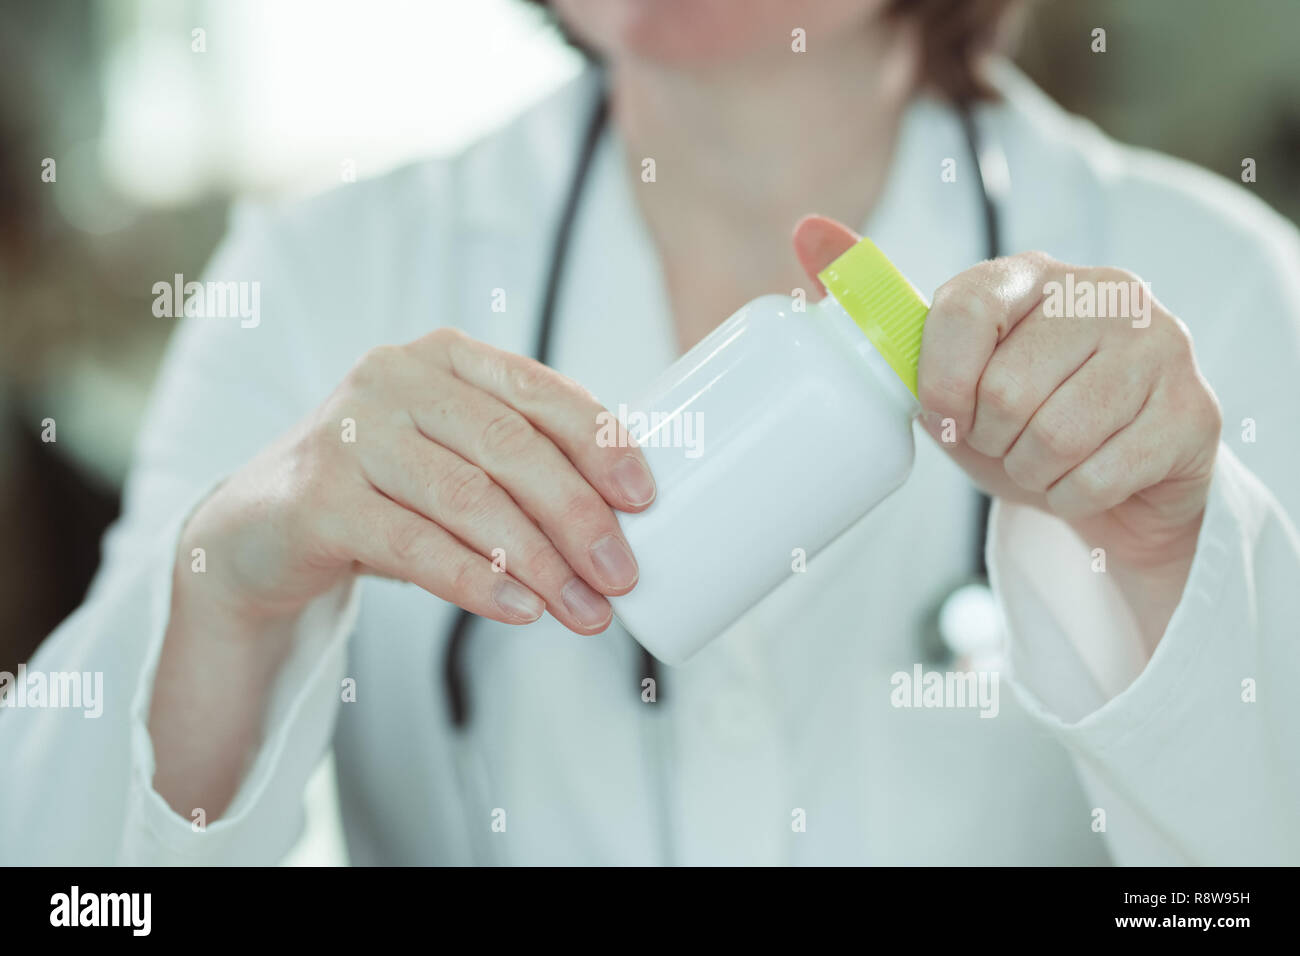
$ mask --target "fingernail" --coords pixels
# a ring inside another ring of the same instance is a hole
[[[639,507],[652,501],[656,493],[656,486],[649,469],[636,457],[626,456],[612,469],[612,478],[620,493],[630,505]]]
[[[562,589],[562,600],[568,610],[585,627],[597,627],[605,623],[611,615],[612,611],[605,599],[580,579],[574,577]]]
[[[638,575],[638,567],[630,550],[618,535],[611,533],[598,540],[591,548],[590,552],[596,571],[607,586],[615,590],[621,590],[635,585]]]
[[[540,617],[545,606],[541,599],[519,584],[507,578],[503,578],[496,587],[494,597],[496,604],[510,617],[519,618],[530,623]]]

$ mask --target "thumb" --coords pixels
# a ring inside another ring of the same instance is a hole
[[[801,265],[814,284],[817,300],[824,296],[825,289],[817,278],[817,274],[857,242],[859,237],[847,227],[829,218],[815,215],[809,215],[800,220],[793,232],[793,244],[796,255]]]

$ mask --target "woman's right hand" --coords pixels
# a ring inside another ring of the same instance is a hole
[[[514,625],[535,621],[545,609],[577,634],[596,634],[609,625],[613,611],[603,595],[623,595],[637,583],[637,566],[611,509],[636,512],[650,505],[656,489],[642,453],[620,428],[618,444],[596,440],[608,413],[579,385],[532,359],[498,350],[452,329],[440,329],[402,347],[382,346],[367,353],[317,411],[224,482],[189,518],[178,555],[182,567],[195,547],[205,550],[204,605],[224,607],[243,621],[284,620],[297,614],[311,599],[358,572],[407,580],[478,615]]]

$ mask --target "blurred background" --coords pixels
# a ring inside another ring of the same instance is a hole
[[[517,0],[7,0],[0,9],[0,529],[0,670],[13,670],[80,601],[97,565],[99,538],[116,513],[137,425],[173,321],[152,316],[153,283],[177,273],[199,273],[223,231],[232,197],[304,193],[377,174],[413,158],[451,154],[576,74],[582,65],[536,8]],[[1290,0],[1041,0],[1028,6],[1015,49],[1015,59],[1051,96],[1119,139],[1179,155],[1239,182],[1242,158],[1254,157],[1260,170],[1253,191],[1300,223],[1300,69],[1295,65],[1300,3]],[[328,863],[344,860],[327,764],[311,783],[309,832],[289,862]],[[1091,53],[1091,30],[1106,28],[1107,53]],[[55,442],[41,423],[55,421]]]

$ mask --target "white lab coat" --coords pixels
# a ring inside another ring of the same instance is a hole
[[[1006,103],[980,108],[981,126],[1005,151],[1014,189],[1004,213],[1004,247],[1134,270],[1193,331],[1200,364],[1224,406],[1224,435],[1194,565],[1182,601],[1149,662],[1107,574],[1093,572],[1090,548],[1055,519],[1014,506],[995,506],[986,550],[1008,625],[998,714],[891,706],[891,676],[922,661],[918,639],[936,603],[971,571],[977,502],[967,479],[922,432],[910,481],[683,668],[664,668],[658,702],[643,702],[636,645],[621,631],[580,639],[547,618],[525,629],[483,624],[469,645],[467,669],[472,718],[464,732],[451,728],[440,663],[455,609],[413,586],[370,578],[317,600],[302,617],[295,651],[277,682],[263,743],[228,814],[199,833],[151,789],[153,755],[145,723],[181,521],[211,487],[320,402],[364,351],[448,324],[515,352],[530,350],[551,237],[594,87],[587,75],[454,160],[422,163],[282,209],[243,209],[209,271],[211,278],[261,281],[261,324],[198,318],[181,322],[143,429],[122,518],[106,539],[103,566],[84,605],[48,639],[29,666],[50,671],[103,671],[106,701],[98,721],[64,710],[0,710],[0,858],[21,862],[276,862],[300,833],[304,782],[333,745],[349,852],[354,863],[1300,863],[1300,542],[1287,516],[1300,514],[1300,250],[1296,231],[1241,188],[1175,161],[1115,145],[1004,67]],[[656,261],[622,170],[617,137],[605,136],[583,199],[561,299],[553,363],[612,405],[630,398],[675,356]],[[977,196],[956,117],[938,102],[920,98],[908,111],[883,200],[863,227],[925,292],[984,256]],[[946,158],[956,159],[956,184],[939,175]],[[355,680],[356,702],[341,702],[344,679]]]

